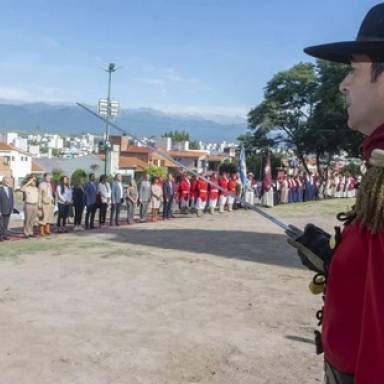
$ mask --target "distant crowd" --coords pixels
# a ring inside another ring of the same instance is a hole
[[[239,173],[219,173],[212,172],[203,175],[190,177],[185,173],[175,178],[171,173],[164,180],[160,177],[154,177],[150,180],[148,175],[144,175],[138,186],[132,177],[125,186],[119,173],[111,181],[104,174],[97,179],[94,173],[89,174],[88,178],[83,178],[71,183],[70,177],[62,176],[57,184],[51,180],[51,175],[46,173],[40,182],[32,175],[19,190],[23,194],[24,212],[24,236],[27,238],[36,236],[34,228],[38,224],[38,234],[43,237],[52,233],[52,225],[56,224],[55,232],[66,232],[68,221],[73,221],[75,231],[95,229],[96,216],[98,211],[98,227],[118,225],[123,222],[130,224],[135,223],[135,216],[141,222],[151,221],[156,222],[161,217],[164,221],[173,218],[175,212],[182,214],[192,213],[200,217],[205,213],[213,214],[258,204],[268,206],[309,201],[330,198],[354,197],[359,178],[334,172],[325,177],[319,177],[310,173],[296,176],[282,175],[268,185],[264,182],[256,180],[253,174],[249,173],[245,180],[241,181]],[[9,177],[4,177],[0,189],[0,240],[6,240],[8,235],[9,218],[14,209],[12,181]],[[123,209],[127,212],[121,218]]]
[[[334,172],[324,176],[314,175],[310,173],[298,176],[284,176],[277,181],[276,188],[278,192],[278,202],[282,204],[318,200],[333,198],[355,198],[356,188],[360,181],[361,177],[360,176],[356,178],[350,175]]]
[[[173,218],[176,210],[182,214],[193,213],[200,217],[207,212],[214,215],[216,207],[221,214],[224,210],[232,211],[234,205],[240,201],[241,195],[241,183],[236,173],[229,177],[226,173],[219,177],[214,173],[190,179],[186,173],[175,179],[171,173],[164,180],[160,177],[154,177],[150,181],[148,175],[144,175],[138,187],[134,179],[129,179],[128,184],[123,186],[122,176],[118,173],[110,183],[106,175],[101,175],[97,181],[94,173],[89,174],[88,179],[82,178],[72,184],[70,178],[66,176],[62,176],[57,184],[52,181],[50,173],[45,173],[40,183],[35,176],[29,177],[23,186],[18,190],[23,194],[24,212],[24,238],[35,237],[34,226],[38,224],[38,234],[43,237],[51,234],[53,224],[57,233],[66,232],[69,219],[73,220],[74,231],[95,229],[96,216],[98,211],[98,226],[102,227],[106,225],[119,226],[122,221],[133,225],[136,213],[140,222],[145,222],[149,220],[155,222],[161,217],[165,220]],[[11,178],[4,177],[0,189],[0,207],[1,213],[0,240],[7,240],[9,220],[10,216],[14,210],[14,196]],[[207,182],[207,177],[215,184],[219,184],[222,188],[217,188]],[[126,210],[126,216],[121,218],[122,207]]]

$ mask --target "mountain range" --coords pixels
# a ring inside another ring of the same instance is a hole
[[[166,132],[178,130],[188,132],[192,139],[205,142],[235,141],[237,137],[246,131],[247,123],[244,118],[236,116],[214,115],[184,115],[167,113],[149,108],[139,108],[135,109],[123,109],[116,120],[117,124],[128,133],[141,137],[160,136]],[[0,106],[0,133],[15,131],[21,133],[55,133],[67,135],[89,133],[101,135],[104,131],[105,123],[101,121],[76,105],[59,105],[43,103],[13,104],[2,102]],[[94,111],[96,107],[88,106]],[[111,133],[116,133],[112,128]]]

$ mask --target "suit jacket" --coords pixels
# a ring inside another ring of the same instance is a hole
[[[12,188],[8,188],[8,190],[9,196],[8,196],[4,186],[0,186],[0,211],[1,215],[7,216],[10,215],[13,211],[14,204],[13,195],[13,190]]]
[[[85,201],[86,205],[91,205],[96,203],[97,186],[96,183],[97,182],[89,181],[85,184],[84,189],[84,193]]]
[[[150,201],[152,196],[151,183],[148,181],[143,180],[140,184],[139,189],[139,199],[144,202],[148,202]]]
[[[172,199],[173,199],[174,194],[175,190],[173,182],[166,181],[163,185],[163,195],[164,199],[168,201]]]
[[[111,202],[112,204],[116,204],[121,203],[121,201],[123,198],[123,188],[122,183],[117,181],[113,181],[111,189]]]

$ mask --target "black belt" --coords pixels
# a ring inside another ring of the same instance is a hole
[[[354,382],[354,377],[351,375],[343,373],[339,371],[335,368],[330,365],[326,360],[324,364],[325,378],[325,384],[353,384]]]

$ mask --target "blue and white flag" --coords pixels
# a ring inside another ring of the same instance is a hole
[[[241,148],[240,157],[240,178],[243,186],[246,187],[248,181],[247,177],[246,164],[246,159],[244,147]]]

